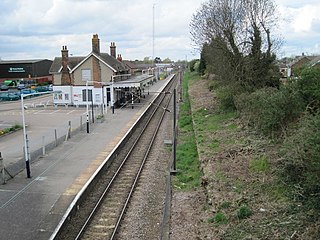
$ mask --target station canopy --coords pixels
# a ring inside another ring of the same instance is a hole
[[[140,89],[144,88],[150,84],[150,82],[152,82],[154,77],[153,75],[143,74],[144,75],[135,76],[123,81],[115,81],[113,84],[113,88],[140,88]],[[111,84],[112,83],[108,84],[111,85]]]

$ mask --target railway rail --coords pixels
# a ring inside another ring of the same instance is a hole
[[[149,107],[119,151],[114,153],[108,160],[97,176],[91,180],[75,205],[52,236],[51,239],[114,239],[116,235],[127,207],[145,163],[148,161],[149,154],[167,108],[171,100],[172,94],[159,94],[159,96],[151,103]],[[175,75],[162,92],[169,93],[176,86],[176,79]]]

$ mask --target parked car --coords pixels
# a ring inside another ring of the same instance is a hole
[[[0,86],[0,90],[3,91],[7,91],[9,88],[10,87],[4,84],[3,84]]]
[[[25,87],[26,89],[25,84],[21,84],[21,83],[17,85],[17,89],[20,90],[25,89]]]
[[[49,91],[49,87],[47,86],[38,86],[34,89],[38,92],[45,92]]]
[[[32,89],[26,88],[27,89],[23,89],[19,92],[22,94],[28,94],[34,93],[38,92]]]
[[[8,91],[6,92],[1,92],[0,95],[0,101],[10,101],[19,100],[20,98],[20,93],[18,92]]]

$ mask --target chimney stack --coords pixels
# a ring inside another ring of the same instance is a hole
[[[110,49],[110,55],[115,58],[116,58],[116,47],[115,42],[111,42]]]
[[[68,71],[67,67],[68,65],[68,51],[67,46],[62,46],[61,54],[62,56],[62,71]]]
[[[67,46],[62,46],[61,54],[62,56],[62,60],[61,65],[62,63],[62,72],[61,81],[61,85],[69,85],[71,84],[71,80],[68,67],[68,62],[69,60],[68,55],[68,51]]]
[[[92,52],[99,54],[100,54],[100,39],[98,38],[98,34],[94,34],[92,40]]]

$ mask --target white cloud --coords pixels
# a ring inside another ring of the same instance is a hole
[[[0,8],[9,10],[0,15],[0,21],[4,24],[0,24],[0,58],[5,59],[23,58],[29,56],[35,58],[52,58],[58,55],[62,45],[67,45],[69,50],[75,54],[85,54],[90,52],[92,34],[98,33],[101,41],[101,50],[108,51],[111,40],[117,43],[118,53],[123,52],[124,58],[137,59],[152,55],[153,4],[155,4],[155,29],[156,55],[165,58],[169,56],[174,60],[184,59],[186,54],[192,56],[189,46],[189,24],[192,13],[201,5],[198,0],[179,0],[173,1],[165,0],[157,3],[140,0],[133,0],[129,2],[124,0],[49,0],[45,1],[31,0],[19,0],[15,1],[3,0],[0,3]],[[175,46],[175,51],[163,47],[169,37],[172,41],[171,46]],[[180,11],[182,6],[185,11]]]
[[[122,54],[125,59],[141,59],[152,54],[152,37],[153,7],[155,3],[155,55],[163,59],[168,57],[174,60],[189,58],[190,59],[198,57],[191,45],[189,24],[192,16],[200,7],[201,3],[206,1],[192,0],[168,0],[156,1],[134,0],[129,1],[121,0],[48,0],[44,1],[34,0],[0,0],[1,13],[0,18],[0,58],[5,59],[46,58],[52,59],[60,55],[61,45],[67,45],[70,52],[74,55],[87,55],[91,50],[91,40],[92,34],[99,34],[102,51],[109,52],[109,47],[111,40],[117,43],[117,52]],[[276,0],[281,14],[286,21],[281,22],[279,31],[284,38],[285,43],[282,50],[288,55],[304,52],[319,53],[320,37],[320,3],[316,0],[299,1]]]
[[[318,14],[320,10],[320,5],[319,1],[309,0],[311,1],[296,1],[276,0],[279,6],[279,10],[283,19],[284,20],[280,23],[280,27],[279,31],[284,39],[284,43],[283,47],[284,55],[290,56],[293,55],[299,55],[303,52],[309,54],[319,54],[320,34],[320,15]]]

